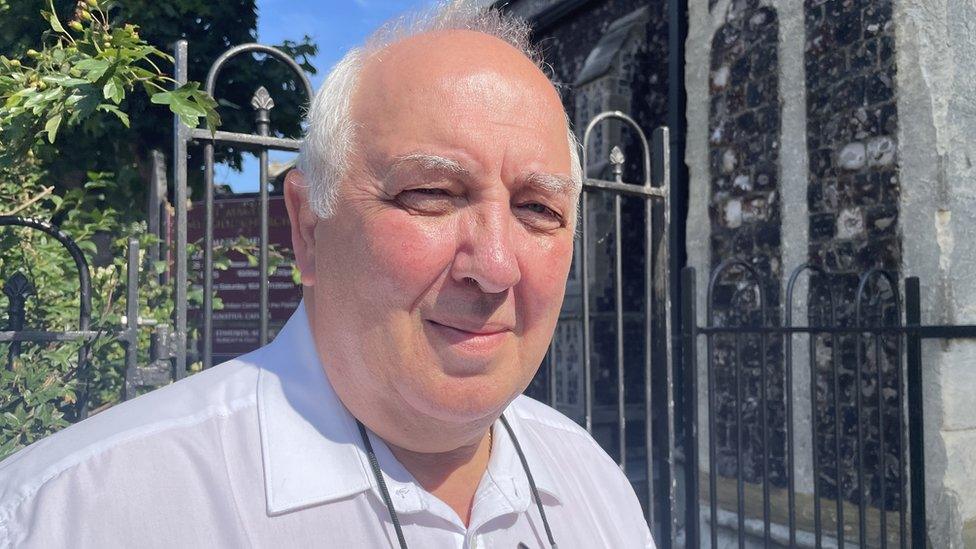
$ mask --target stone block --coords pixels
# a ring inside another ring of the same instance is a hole
[[[841,239],[850,239],[863,237],[865,234],[865,226],[863,213],[859,207],[843,209],[838,215],[836,226],[836,238]]]
[[[729,82],[730,70],[728,65],[726,64],[711,73],[711,79],[713,90],[720,90],[725,89]]]
[[[742,202],[739,200],[734,199],[727,202],[724,207],[724,223],[727,228],[734,229],[740,227],[744,221],[743,217]]]
[[[851,171],[863,168],[866,164],[866,149],[864,143],[858,142],[852,142],[845,145],[838,154],[838,163],[841,168]]]
[[[886,167],[892,165],[895,161],[897,145],[894,139],[888,136],[880,136],[868,140],[866,147],[867,161],[869,166],[876,167]]]
[[[738,164],[737,154],[733,148],[728,148],[722,153],[721,160],[721,171],[725,174],[729,174],[733,172]]]
[[[892,76],[883,72],[872,75],[868,80],[865,95],[865,100],[867,104],[873,104],[892,100],[894,96],[894,82]]]
[[[973,391],[976,385],[976,342],[962,340],[951,343],[946,351],[940,358],[942,374],[942,378],[953,380],[943,386],[943,402],[944,414],[942,430],[976,430],[976,416],[973,412]]]
[[[966,429],[957,431],[942,431],[942,435],[945,446],[947,465],[943,482],[946,488],[959,495],[958,501],[960,514],[964,520],[976,517],[976,499],[970,496],[976,493],[976,429]]]
[[[872,238],[878,238],[896,235],[896,231],[898,215],[898,210],[897,205],[888,203],[867,209],[866,218],[867,228],[869,233]]]

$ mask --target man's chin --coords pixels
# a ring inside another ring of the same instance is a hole
[[[485,376],[472,376],[447,376],[433,387],[416,388],[412,390],[405,387],[401,388],[401,393],[408,391],[414,394],[403,395],[408,402],[418,413],[440,422],[456,424],[461,424],[494,420],[518,393],[514,388],[503,388],[496,382]]]

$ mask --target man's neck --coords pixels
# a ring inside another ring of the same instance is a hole
[[[490,430],[475,444],[463,446],[452,451],[440,453],[421,453],[407,450],[388,443],[390,450],[398,460],[428,492],[444,502],[455,511],[466,526],[469,524],[473,499],[476,491],[486,470],[490,454],[491,439]]]

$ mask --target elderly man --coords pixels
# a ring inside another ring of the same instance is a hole
[[[625,476],[583,429],[550,408],[519,395],[533,377],[552,338],[571,261],[581,176],[575,146],[559,97],[527,47],[527,30],[516,22],[453,4],[414,24],[387,30],[341,61],[313,102],[300,167],[286,178],[286,197],[305,300],[271,345],[103,413],[36,444],[0,464],[0,547],[116,546],[227,547],[545,547],[653,547],[640,506]]]

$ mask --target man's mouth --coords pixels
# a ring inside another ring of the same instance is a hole
[[[471,351],[490,351],[505,341],[513,330],[505,326],[493,324],[478,326],[459,326],[455,324],[448,324],[426,319],[426,324],[431,327],[438,336],[450,344],[459,346]]]

